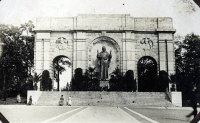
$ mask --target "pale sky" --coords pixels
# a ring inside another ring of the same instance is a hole
[[[173,17],[174,27],[179,35],[184,35],[193,32],[200,35],[200,8],[191,0],[1,0],[0,5],[0,24],[8,24],[19,25],[29,20],[33,20],[37,17],[71,17],[76,16],[79,14],[130,14],[134,17]]]

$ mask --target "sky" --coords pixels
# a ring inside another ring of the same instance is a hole
[[[29,20],[34,21],[36,17],[73,17],[79,14],[129,14],[134,17],[172,17],[173,19],[174,27],[177,31],[177,35],[185,35],[189,33],[193,32],[200,35],[200,8],[191,0],[0,0],[0,24],[8,24],[19,25]]]

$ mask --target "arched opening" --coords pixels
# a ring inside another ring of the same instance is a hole
[[[149,56],[145,56],[139,59],[137,68],[138,70],[138,91],[143,92],[149,92],[156,91],[157,77],[157,63],[155,59]]]
[[[60,56],[55,57],[53,61],[54,75],[54,80],[53,89],[56,90],[68,90],[70,89],[70,85],[72,77],[72,64],[69,58],[65,56],[62,55]]]

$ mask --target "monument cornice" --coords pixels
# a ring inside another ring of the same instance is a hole
[[[136,32],[151,32],[156,33],[156,32],[160,33],[158,32],[163,33],[175,33],[176,31],[176,29],[161,29],[157,28],[159,29],[76,29],[60,30],[50,30],[52,29],[46,30],[36,29],[33,31],[38,32],[50,32],[48,33],[53,32],[69,32],[73,33],[76,32],[92,32],[90,33],[95,32],[93,33],[105,31],[108,33],[119,33],[126,32],[128,31],[133,33]]]
[[[158,32],[164,33],[167,32],[175,33],[176,31],[176,29],[165,29],[161,28],[163,29],[159,28],[155,30]]]

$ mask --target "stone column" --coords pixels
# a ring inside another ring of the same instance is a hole
[[[122,50],[123,54],[123,72],[126,72],[128,70],[133,70],[135,73],[135,66],[136,68],[135,64],[136,60],[135,55],[136,50],[135,49],[136,41],[134,39],[134,33],[132,33],[129,31],[127,31],[127,32],[123,34],[123,52]]]
[[[86,44],[85,33],[83,32],[78,32],[74,33],[74,47],[73,52],[74,50],[73,57],[73,72],[76,68],[80,68],[83,69],[83,73],[87,68],[86,69],[87,63],[87,59],[86,55],[87,53]]]
[[[40,32],[36,33],[35,43],[34,52],[34,68],[36,73],[38,74],[42,74],[43,70],[50,70],[49,59],[49,54],[50,38],[50,33],[47,32],[43,33],[38,33]],[[37,86],[38,86],[38,90],[40,90],[40,85],[41,87],[40,81]]]
[[[159,33],[159,45],[160,61],[160,71],[163,70],[167,72],[168,72],[169,75],[172,74],[176,73],[175,72],[175,58],[174,49],[173,34],[171,33]],[[165,42],[166,40],[167,42],[167,43]]]
[[[125,49],[123,49],[124,54],[122,55],[125,55],[126,62],[122,62],[126,64],[126,69],[124,69],[124,73],[125,72],[128,70],[133,70],[134,74],[134,78],[138,77],[137,76],[137,67],[136,52],[136,42],[134,33],[131,33],[131,31],[126,31],[125,40],[126,40],[125,44],[124,48],[125,46]],[[138,86],[138,82],[137,80],[136,86]]]
[[[126,33],[123,33],[122,42],[122,52],[121,50],[122,54],[122,64],[123,65],[122,68],[123,66],[122,71],[124,74],[127,70],[127,47],[126,40],[127,42],[126,37]]]

